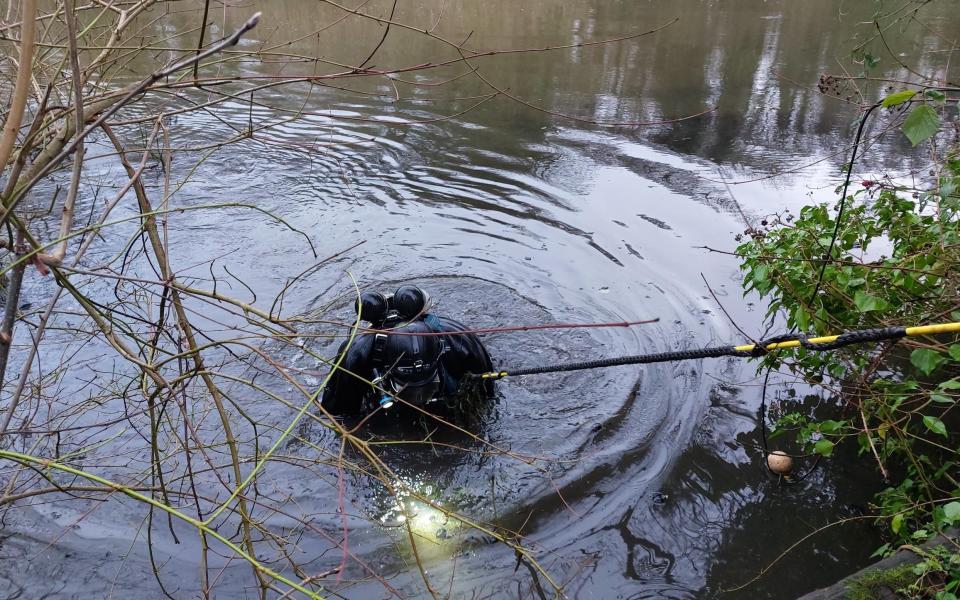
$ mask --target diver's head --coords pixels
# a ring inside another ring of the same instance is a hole
[[[380,323],[386,319],[391,307],[391,299],[380,292],[372,291],[367,291],[362,293],[355,303],[355,312],[364,320],[373,323]]]
[[[420,287],[411,285],[405,285],[398,288],[394,293],[392,297],[392,306],[397,312],[400,317],[405,320],[411,320],[421,316],[428,310],[430,303],[430,297],[428,293]]]
[[[384,388],[411,405],[422,407],[436,396],[440,389],[439,363],[443,348],[443,342],[436,335],[408,335],[412,334],[430,334],[433,330],[423,321],[414,321],[391,331],[384,345],[382,360],[384,372],[383,383]]]
[[[367,291],[362,293],[355,303],[355,310],[361,319],[380,326],[387,322],[392,325],[400,322],[413,320],[423,316],[430,307],[430,297],[428,293],[419,287],[411,285],[400,286],[393,294],[386,295],[376,291]]]

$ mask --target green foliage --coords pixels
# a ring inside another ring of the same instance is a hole
[[[912,99],[917,93],[915,90],[905,90],[888,95],[882,102],[881,105],[884,109],[902,104]]]
[[[835,447],[835,443],[828,439],[823,438],[817,441],[814,445],[814,452],[820,455],[827,457],[831,456],[834,448]]]
[[[935,110],[926,104],[922,104],[915,107],[904,121],[902,127],[903,132],[914,146],[932,137],[940,128],[940,120],[939,116]]]
[[[929,375],[947,360],[940,352],[926,348],[918,348],[911,353],[910,359],[912,364],[925,375]]]
[[[755,292],[768,301],[766,319],[773,330],[791,329],[814,336],[872,327],[909,326],[960,319],[960,158],[955,154],[946,156],[930,189],[910,190],[864,181],[863,189],[847,198],[842,221],[837,229],[837,208],[824,204],[803,207],[798,216],[786,213],[767,219],[763,229],[747,231],[750,239],[738,247],[745,293]],[[823,420],[795,412],[780,416],[771,436],[792,432],[805,451],[829,457],[841,443],[854,443],[862,456],[892,475],[893,482],[876,497],[877,512],[892,539],[879,553],[883,554],[902,544],[920,543],[944,528],[960,524],[960,414],[954,410],[960,395],[960,345],[956,337],[905,338],[896,344],[848,347],[827,353],[800,349],[771,353],[762,359],[762,365],[791,371],[812,383],[832,381],[844,390],[841,418]],[[929,552],[912,572],[911,584],[903,587],[906,596],[953,598],[959,581],[958,554]],[[914,144],[930,138],[940,127],[938,115],[926,102],[943,101],[934,95],[900,92],[884,100],[889,106],[919,101],[904,121],[903,130]],[[836,239],[829,260],[825,260],[836,227]]]

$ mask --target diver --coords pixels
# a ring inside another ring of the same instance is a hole
[[[379,409],[396,412],[414,407],[435,413],[454,410],[467,394],[473,399],[486,399],[493,395],[493,385],[491,380],[471,380],[466,374],[492,372],[492,365],[489,355],[478,337],[471,333],[455,333],[469,331],[464,325],[452,319],[430,314],[430,296],[418,286],[404,285],[391,295],[374,292],[364,292],[354,305],[360,320],[368,321],[376,332],[358,334],[348,348],[346,341],[339,348],[340,367],[331,377],[322,394],[321,404],[330,413],[341,416],[366,415]]]

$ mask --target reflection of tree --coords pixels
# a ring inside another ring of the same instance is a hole
[[[618,523],[602,528],[615,530],[619,533],[627,549],[625,572],[625,576],[635,580],[642,581],[649,579],[652,573],[659,577],[668,576],[675,560],[674,556],[668,552],[649,542],[642,537],[634,534],[629,525],[636,507],[631,507],[623,515]]]
[[[846,91],[839,99],[826,99],[814,87],[821,72],[837,70],[837,60],[847,61],[854,24],[871,18],[870,7],[855,7],[838,19],[832,2],[778,3],[750,0],[731,6],[719,3],[595,3],[584,0],[523,5],[522,11],[506,0],[464,4],[452,10],[439,1],[412,7],[400,3],[394,19],[448,40],[468,39],[465,47],[477,52],[514,48],[537,48],[590,42],[633,34],[680,19],[653,36],[611,44],[477,58],[470,62],[490,83],[543,109],[604,122],[654,121],[694,114],[716,107],[709,115],[654,128],[653,139],[678,151],[722,163],[740,164],[770,172],[792,166],[792,156],[817,157],[841,150],[856,109],[846,103]],[[369,39],[379,39],[383,28],[376,20],[357,17],[326,3],[301,0],[270,6],[267,23],[282,27],[295,42],[282,50],[297,58],[288,61],[226,62],[225,68],[253,69],[261,75],[329,75],[364,59],[370,52]],[[336,85],[377,100],[385,114],[400,117],[436,117],[436,108],[460,110],[491,90],[461,62],[423,72],[354,76]],[[524,153],[523,146],[544,141],[551,125],[565,122],[501,96],[477,107],[462,118],[478,124],[493,124],[514,134],[498,143],[513,143],[510,154]],[[394,28],[369,67],[385,70],[460,59],[455,49],[421,32]],[[950,53],[925,52],[946,43],[928,33],[919,35],[912,29],[898,36],[891,33],[891,45],[930,66],[945,63]],[[313,95],[337,104],[352,95],[339,89],[321,90],[303,86],[291,90],[298,96]],[[364,3],[363,14],[385,19],[390,13],[390,2]],[[956,38],[960,31],[954,19],[935,22],[946,40]],[[942,3],[924,9],[933,20],[946,14]],[[884,153],[872,152],[869,157],[882,162]],[[844,160],[842,151],[831,163],[838,166]],[[851,71],[859,72],[861,65],[847,65]],[[888,59],[883,65],[900,68]]]
[[[678,151],[725,163],[741,164],[768,171],[782,169],[789,157],[826,155],[840,150],[855,112],[844,94],[837,100],[826,99],[814,88],[820,74],[847,60],[855,24],[872,18],[871,6],[849,7],[850,12],[836,19],[834,3],[823,0],[802,3],[750,1],[736,3],[597,3],[582,1],[525,4],[521,11],[505,0],[481,3],[467,3],[441,13],[441,2],[399,8],[394,20],[422,28],[438,24],[433,33],[453,41],[469,37],[466,47],[474,51],[522,47],[535,48],[596,41],[644,31],[679,18],[676,23],[652,36],[613,44],[478,58],[471,62],[495,86],[547,110],[608,122],[652,121],[695,114],[714,106],[717,110],[702,117],[656,128],[653,139]],[[475,97],[492,91],[460,63],[425,74],[355,78],[348,87],[383,96],[384,108],[404,114],[437,106],[425,101]],[[380,31],[375,21],[352,16],[299,45],[301,50],[341,64],[362,60],[369,52],[368,36]],[[479,124],[495,124],[514,133],[514,144],[537,143],[552,124],[564,122],[501,97],[464,117]],[[373,61],[380,70],[458,57],[454,49],[416,31],[395,29]],[[272,8],[271,19],[292,31],[292,38],[344,17],[343,12],[323,3],[296,1]],[[946,43],[927,32],[919,36],[913,28],[898,36],[890,32],[891,45],[931,66],[945,64],[949,53],[926,52]],[[960,28],[942,3],[924,9],[946,40],[956,38]],[[331,64],[304,61],[292,68],[316,74],[336,71]],[[365,13],[382,18],[389,14],[390,2],[367,5]],[[410,84],[435,83],[463,74],[461,78],[437,88]],[[880,65],[900,69],[890,58]],[[848,64],[850,71],[859,72],[863,66]],[[842,152],[832,163],[842,164]],[[390,102],[396,91],[401,101]]]

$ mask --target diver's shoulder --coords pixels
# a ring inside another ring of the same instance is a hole
[[[466,331],[470,329],[467,326],[456,320],[448,317],[437,315],[430,313],[425,320],[430,324],[433,324],[435,328],[438,328],[442,331]]]

